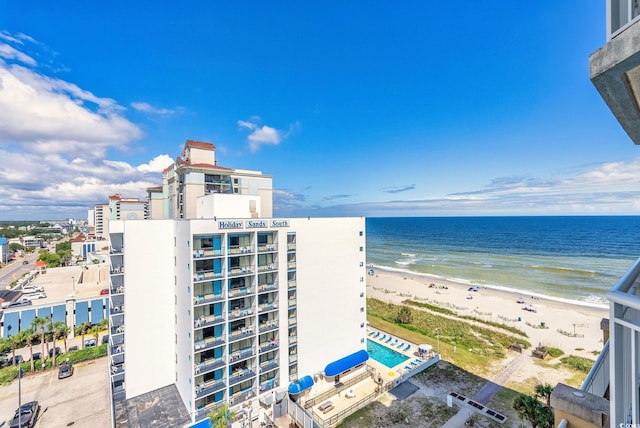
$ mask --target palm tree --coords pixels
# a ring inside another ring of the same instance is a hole
[[[544,385],[538,383],[535,387],[535,394],[537,398],[544,399],[548,407],[549,405],[550,407],[550,397],[554,388],[550,385],[545,383]]]
[[[52,318],[47,324],[47,328],[50,334],[51,334],[52,346],[52,367],[56,367],[57,364],[56,359],[56,343],[55,343],[58,336],[57,334],[58,332],[56,329],[57,323],[61,322],[60,321],[56,322],[54,322]]]
[[[20,337],[20,333],[14,335],[12,335],[7,338],[8,339],[11,346],[12,356],[12,361],[15,362],[15,351],[17,347],[22,341],[22,337]]]
[[[102,330],[103,332],[103,328],[100,325],[96,324],[97,325],[93,325],[89,331],[94,337],[96,345],[97,347],[98,345],[99,334]]]
[[[228,405],[224,405],[215,411],[209,414],[209,419],[212,428],[225,428],[229,427],[236,417],[235,412],[229,410]]]
[[[87,322],[82,322],[78,328],[79,328],[82,339],[82,349],[84,349],[85,335],[89,330],[91,327],[91,323]]]
[[[520,394],[513,401],[512,407],[517,411],[518,415],[521,419],[527,419],[533,428],[551,428],[554,426],[553,413],[550,408],[539,401],[536,397]]]
[[[20,332],[23,336],[25,340],[29,347],[30,357],[30,368],[31,372],[35,372],[35,368],[33,356],[33,341],[38,337],[38,333],[37,333],[32,329],[25,329]]]
[[[58,338],[62,338],[64,343],[64,352],[67,353],[68,351],[67,346],[67,342],[68,336],[70,332],[70,329],[67,324],[61,321],[59,321],[55,323],[54,324],[56,331],[56,333]]]
[[[43,317],[35,317],[31,324],[31,328],[35,331],[40,330],[41,338],[40,337],[42,347],[41,356],[41,360],[43,368],[45,364],[46,359],[45,348],[45,327],[48,323],[48,319]]]

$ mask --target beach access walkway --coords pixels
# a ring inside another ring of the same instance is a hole
[[[490,380],[486,382],[479,392],[472,399],[479,403],[486,404],[499,392],[503,384],[507,382],[512,375],[521,368],[530,356],[526,354],[520,354],[503,368],[499,373]],[[444,424],[442,428],[459,428],[465,426],[465,422],[474,412],[465,408],[461,409]]]

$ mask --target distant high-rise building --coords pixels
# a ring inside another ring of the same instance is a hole
[[[138,219],[149,219],[149,206],[148,201],[140,200],[136,198],[124,198],[119,194],[115,194],[110,196],[107,204],[96,204],[93,211],[94,215],[95,234],[97,238],[108,238],[109,221],[125,219],[133,220]]]

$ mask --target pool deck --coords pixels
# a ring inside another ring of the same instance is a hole
[[[347,387],[336,387],[335,382],[329,382],[324,379],[318,379],[311,389],[299,398],[298,404],[306,409],[321,426],[334,426],[340,420],[376,399],[385,392],[397,386],[423,370],[437,363],[440,359],[439,354],[431,352],[427,355],[420,356],[418,352],[418,345],[411,343],[410,349],[406,351],[404,349],[408,343],[400,349],[389,344],[395,342],[395,337],[388,343],[384,343],[390,335],[381,331],[377,338],[373,337],[379,330],[373,330],[368,334],[367,338],[399,353],[410,359],[390,368],[372,358],[367,361],[365,368],[345,376],[341,376],[340,381],[345,384],[350,384],[353,379],[359,376],[363,377],[360,381]],[[382,342],[379,338],[385,333],[386,337]],[[382,386],[377,383],[378,376],[382,381]],[[398,343],[403,342],[398,338]],[[366,378],[362,373],[367,373]],[[322,400],[317,399],[324,396]]]

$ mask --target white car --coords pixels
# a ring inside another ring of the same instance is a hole
[[[43,299],[47,297],[46,293],[42,292],[34,292],[36,293],[31,293],[24,296],[23,297],[24,300],[30,300]]]
[[[21,288],[21,290],[23,294],[29,294],[33,293],[44,292],[44,290],[42,287],[34,286],[26,286]]]

